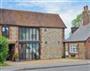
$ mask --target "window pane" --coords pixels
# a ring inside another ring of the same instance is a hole
[[[30,35],[31,37],[30,33],[31,34],[29,27],[28,29],[28,36],[29,38],[28,39],[30,40]]]
[[[71,45],[70,46],[70,51],[69,49],[70,53],[78,53],[77,47],[78,49],[77,44],[73,44]]]
[[[19,38],[20,40],[29,41],[39,41],[39,32],[37,28],[20,28],[19,34]]]
[[[9,37],[9,26],[5,25],[3,25],[2,28],[2,35],[6,37]]]
[[[29,40],[29,36],[27,35],[29,35],[28,28],[26,28],[26,40]]]
[[[30,29],[30,41],[32,41],[32,29]]]
[[[33,41],[35,41],[35,37],[36,33],[34,28],[33,31],[33,35],[32,33],[33,37]]]
[[[38,28],[36,32],[37,34],[37,41],[39,41],[39,32]]]

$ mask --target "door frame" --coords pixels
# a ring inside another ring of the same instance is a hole
[[[40,43],[38,42],[20,42],[19,45],[21,46],[19,50],[19,56],[20,60],[35,60],[40,59]],[[32,45],[34,44],[37,43],[38,44],[38,48],[37,46],[39,55],[37,58],[37,56],[35,57],[34,55],[33,48],[36,48]],[[29,50],[27,46],[28,43],[30,46],[30,43],[32,47],[32,51],[31,52],[32,52],[30,56],[30,51]],[[26,55],[27,57],[26,53],[27,55],[26,50],[27,48],[29,52],[28,53],[29,57],[32,57],[30,58],[27,59]],[[25,57],[22,56],[24,55]],[[23,49],[24,48],[26,49]],[[24,53],[23,52],[24,50]]]
[[[13,61],[13,57],[15,50],[15,44],[10,43],[8,46],[8,55],[7,60],[12,61]]]

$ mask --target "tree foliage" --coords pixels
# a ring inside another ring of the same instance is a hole
[[[6,60],[8,53],[8,43],[7,38],[6,38],[2,36],[0,36],[0,63],[4,63],[5,59]]]
[[[72,27],[79,27],[82,21],[82,14],[79,14],[79,16],[78,14],[76,18],[72,20]]]

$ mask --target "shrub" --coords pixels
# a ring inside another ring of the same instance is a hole
[[[0,36],[0,63],[4,63],[4,62],[6,59],[8,55],[8,43],[7,38],[6,38],[2,36]]]

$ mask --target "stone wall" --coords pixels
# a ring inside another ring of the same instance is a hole
[[[18,45],[19,47],[18,40],[18,27],[16,26],[10,26],[9,29],[9,44],[15,44],[14,55],[16,54],[19,55],[19,49]]]
[[[65,43],[65,57],[69,57],[69,43]]]
[[[79,42],[79,47],[78,45],[79,49],[78,52],[79,50],[78,58],[83,59],[87,58],[85,56],[86,49],[85,48],[85,43],[83,42]]]
[[[63,29],[49,28],[40,28],[40,32],[41,44],[41,59],[48,59],[57,58],[61,58],[63,55],[63,40],[64,36],[63,38],[64,34]]]
[[[10,26],[9,29],[9,40],[13,41],[17,41],[18,39],[18,27],[14,26]]]
[[[11,43],[15,41],[18,41],[18,27],[14,26],[9,26],[9,41],[11,41]],[[1,28],[1,24],[0,27],[0,35],[2,35]]]

